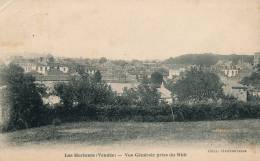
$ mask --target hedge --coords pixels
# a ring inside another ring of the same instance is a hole
[[[47,109],[43,115],[46,115],[45,120],[45,124],[53,123],[53,119],[59,119],[63,122],[86,121],[126,121],[149,122],[159,122],[182,121],[192,121],[215,120],[224,120],[245,119],[260,118],[260,103],[253,103],[231,102],[232,103],[218,104],[210,104],[206,103],[196,104],[188,105],[190,104],[175,104],[171,106],[166,105],[158,106],[131,106],[127,105],[123,106],[107,105],[102,106],[92,105],[80,105],[76,107],[72,108],[66,108],[61,106],[54,109]],[[171,107],[173,111],[173,115],[172,117]]]

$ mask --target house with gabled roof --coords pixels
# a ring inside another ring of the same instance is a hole
[[[169,104],[173,103],[173,99],[171,91],[170,91],[166,88],[165,87],[164,83],[162,83],[159,89],[158,87],[157,89],[160,94],[161,95],[160,100],[168,103]]]

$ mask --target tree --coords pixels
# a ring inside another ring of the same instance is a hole
[[[102,80],[102,76],[99,70],[95,72],[94,77],[94,81],[99,82],[103,81]]]
[[[110,87],[110,86],[105,83],[101,81],[97,81],[97,78],[94,76],[96,75],[92,76],[85,77],[83,73],[80,77],[74,78],[67,83],[60,83],[55,86],[55,90],[57,95],[61,98],[61,101],[66,108],[72,108],[76,104],[75,103],[80,105],[101,104],[112,104],[114,97],[114,91],[113,93]]]
[[[47,60],[48,60],[48,63],[54,63],[55,61],[54,57],[50,55],[49,56]]]
[[[257,66],[257,71],[253,72],[249,77],[244,77],[240,83],[244,85],[256,87],[260,87],[260,66]]]
[[[220,60],[225,61],[227,60],[232,61],[233,66],[234,65],[238,64],[239,60],[243,60],[244,63],[248,63],[252,64],[253,62],[253,56],[249,55],[238,55],[234,54],[230,55],[221,55],[206,53],[204,54],[190,54],[182,55],[178,57],[166,59],[164,62],[164,63],[171,64],[180,64],[193,65],[206,66],[210,66],[215,64]]]
[[[125,66],[129,63],[127,61],[123,60],[114,60],[110,62],[112,62],[112,63],[123,68],[125,68]]]
[[[115,99],[115,104],[118,105],[138,105],[139,101],[138,94],[137,95],[137,90],[133,88],[128,89],[126,86],[123,90],[123,94],[121,96],[117,96]]]
[[[151,83],[157,85],[161,85],[163,80],[163,75],[159,72],[153,72],[151,75]]]
[[[88,74],[85,72],[85,66],[84,65],[76,64],[75,67],[76,72],[81,75],[82,75],[86,74],[84,75]]]
[[[147,81],[143,81],[138,87],[129,89],[124,89],[122,96],[120,96],[119,101],[122,104],[127,105],[125,104],[132,105],[146,106],[149,105],[158,105],[159,103],[160,98],[160,94],[155,87],[150,85]]]
[[[107,58],[103,57],[102,56],[99,60],[99,63],[102,64],[107,62],[108,61]]]
[[[2,82],[8,87],[6,98],[8,100],[10,107],[10,113],[8,123],[6,126],[6,130],[11,130],[27,128],[40,126],[42,122],[41,113],[43,106],[41,96],[39,92],[35,83],[34,84],[35,79],[32,75],[28,74],[24,74],[24,72],[22,68],[11,63],[9,66],[3,69],[3,72],[1,72],[1,76]]]
[[[159,103],[160,97],[161,97],[159,92],[158,92],[156,87],[152,86],[149,84],[145,83],[141,83],[138,87],[137,90],[137,94],[139,98],[138,97],[139,101],[139,105],[158,105]]]
[[[65,108],[72,108],[73,106],[74,101],[75,103],[74,95],[74,91],[73,86],[69,83],[70,84],[63,83],[59,83],[54,86],[55,91],[54,93],[58,96],[60,97],[61,101]]]
[[[219,59],[218,55],[213,54],[209,53],[204,53],[206,54],[188,54],[184,55],[174,58],[170,58],[164,61],[167,63],[172,64],[180,64],[195,65],[204,66],[208,66],[216,64]]]
[[[192,68],[191,71],[188,71],[183,79],[178,80],[171,88],[172,92],[177,95],[177,98],[181,101],[190,101],[195,102],[204,101],[208,101],[209,99],[216,100],[222,97],[223,95],[223,91],[222,87],[223,85],[219,78],[216,74],[209,72],[205,72],[201,70],[196,68]]]
[[[52,55],[48,55],[47,58],[48,65],[50,66],[50,69],[54,69],[55,65],[55,60],[53,56]]]

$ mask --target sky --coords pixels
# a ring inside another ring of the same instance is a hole
[[[149,0],[0,0],[0,54],[4,56],[16,54],[50,53],[56,56],[73,57],[94,58],[105,57],[113,59],[164,59],[190,53],[245,54],[252,54],[260,51],[260,0]]]

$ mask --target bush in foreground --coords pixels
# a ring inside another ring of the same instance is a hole
[[[186,104],[175,104],[171,106],[135,106],[131,105],[117,106],[111,105],[107,106],[85,105],[81,105],[72,109],[65,109],[65,110],[61,107],[54,109],[50,109],[48,116],[49,118],[48,120],[59,118],[62,122],[85,121],[126,121],[149,122],[159,122],[182,121],[193,121],[216,120],[224,120],[247,119],[260,118],[260,105],[255,103],[251,103],[231,102],[232,103],[218,104],[206,104],[208,103],[190,105]]]

